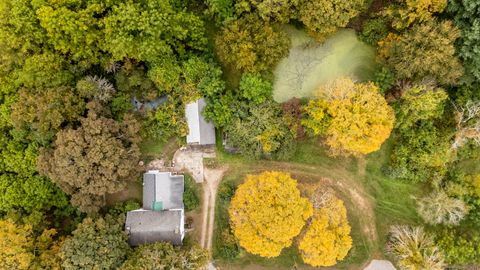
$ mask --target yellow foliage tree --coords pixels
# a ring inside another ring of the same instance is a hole
[[[0,269],[15,269],[19,270],[26,269],[34,269],[57,270],[61,269],[59,253],[63,239],[58,240],[54,240],[54,237],[57,233],[55,229],[46,229],[39,235],[35,236],[31,225],[23,225],[17,224],[11,220],[7,219],[5,220],[0,220]]]
[[[32,235],[32,227],[28,225],[17,225],[10,220],[0,220],[0,269],[28,269],[35,257],[33,253],[34,245]]]
[[[326,103],[328,117],[322,116],[318,125],[328,121],[325,133],[327,145],[329,145],[333,155],[341,154],[347,156],[351,154],[355,155],[366,154],[373,152],[379,149],[384,141],[389,137],[392,129],[395,117],[392,109],[387,103],[384,98],[379,92],[378,87],[371,83],[354,83],[350,78],[342,77],[328,84],[321,86],[317,94],[318,100],[311,100],[305,109],[307,116],[306,121],[315,122],[315,115],[318,111],[322,111]],[[324,101],[319,103],[318,99]],[[312,125],[305,125],[308,128]]]
[[[291,245],[292,239],[300,233],[306,221],[313,214],[313,209],[311,204],[308,199],[301,197],[299,189],[297,187],[297,181],[291,178],[289,174],[278,172],[265,172],[259,175],[248,175],[244,183],[240,185],[231,201],[229,209],[231,224],[235,237],[239,240],[239,244],[249,252],[264,257],[276,257],[281,253],[282,249]]]
[[[352,239],[350,235],[351,228],[348,223],[346,209],[342,201],[336,197],[331,193],[327,192],[322,196],[320,208],[315,209],[313,218],[306,232],[300,241],[298,246],[304,262],[316,267],[323,266],[330,266],[334,265],[339,261],[345,258],[352,246]]]
[[[387,15],[393,16],[394,18],[392,25],[397,29],[401,30],[406,28],[417,22],[422,23],[433,19],[433,13],[440,13],[447,7],[448,0],[404,0],[401,7],[393,6],[389,9],[387,9]]]

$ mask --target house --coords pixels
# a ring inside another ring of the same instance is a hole
[[[185,110],[185,114],[189,130],[189,134],[188,134],[186,139],[188,144],[195,145],[215,145],[215,129],[213,123],[206,120],[202,114],[203,109],[205,108],[206,104],[205,100],[202,98],[194,102],[187,104]]]
[[[184,179],[183,175],[175,175],[170,172],[160,172],[155,170],[146,172],[143,177],[143,207],[140,209],[129,211],[126,218],[125,229],[128,235],[130,245],[135,246],[162,241],[171,243],[175,245],[181,245],[185,235],[184,222],[185,219],[184,214],[183,195],[184,189]]]

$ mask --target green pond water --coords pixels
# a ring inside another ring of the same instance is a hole
[[[302,31],[289,26],[284,29],[289,35],[292,41],[292,46],[288,56],[281,61],[274,70],[275,79],[274,84],[274,99],[278,102],[283,102],[295,97],[309,97],[313,95],[320,85],[341,76],[349,76],[356,80],[363,81],[372,79],[376,67],[375,60],[375,49],[372,47],[358,40],[354,31],[349,29],[342,29],[322,44],[316,42]]]

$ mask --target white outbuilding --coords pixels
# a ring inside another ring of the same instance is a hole
[[[206,120],[202,114],[203,109],[205,108],[206,104],[205,100],[202,98],[194,102],[187,104],[185,110],[185,114],[189,130],[189,132],[186,138],[187,144],[194,145],[215,145],[215,129],[213,123]]]

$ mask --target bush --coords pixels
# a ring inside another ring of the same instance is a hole
[[[109,214],[111,215],[115,215],[126,214],[127,212],[141,208],[141,206],[137,201],[133,199],[129,199],[129,200],[122,202],[116,203],[113,207],[109,209]]]
[[[214,255],[217,257],[228,260],[232,260],[238,257],[240,253],[240,249],[236,239],[231,230],[229,217],[227,211],[231,199],[235,193],[236,189],[236,185],[234,181],[230,180],[224,180],[220,185],[218,189],[218,202],[216,208],[216,217],[215,221],[217,226],[215,237],[216,238],[215,243]]]
[[[385,67],[383,67],[375,73],[375,77],[374,82],[378,87],[380,91],[381,94],[383,94],[394,86],[395,82],[395,76],[391,70]]]
[[[200,190],[199,185],[194,182],[192,178],[188,175],[185,175],[185,189],[183,199],[185,210],[186,212],[194,210],[198,208],[200,204]]]
[[[221,200],[229,202],[235,193],[236,189],[236,184],[232,181],[230,181],[226,180],[228,181],[223,181],[220,185],[219,189],[218,190],[218,195]]]
[[[480,235],[478,232],[474,231],[468,233],[462,232],[458,230],[452,229],[444,229],[436,235],[435,242],[444,253],[445,257],[447,263],[456,265],[475,264],[480,263]]]
[[[116,120],[123,120],[123,116],[127,113],[133,110],[133,106],[132,103],[131,98],[128,94],[122,93],[119,94],[113,97],[110,103],[110,108],[113,115]]]

